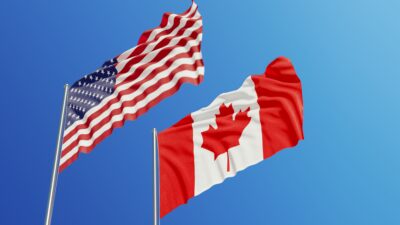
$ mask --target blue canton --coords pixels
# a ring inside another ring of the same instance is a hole
[[[82,78],[74,83],[71,87],[69,92],[69,96],[67,104],[65,129],[72,125],[76,121],[82,119],[88,111],[100,103],[104,99],[109,96],[114,92],[115,88],[114,88],[117,72],[117,71],[114,65],[116,61],[115,59],[111,59],[103,64],[103,66],[94,72],[87,75]]]

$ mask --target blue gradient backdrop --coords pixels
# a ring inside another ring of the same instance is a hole
[[[267,64],[280,54],[291,58],[303,83],[305,140],[293,149],[284,151],[202,194],[171,213],[160,222],[165,225],[218,225],[222,224],[245,225],[326,225],[359,224],[365,225],[400,224],[400,204],[399,99],[400,3],[396,0],[369,0],[239,1],[198,1],[204,21],[203,53],[206,68],[205,81],[198,87],[185,85],[177,94],[158,105],[136,121],[127,123],[123,129],[116,130],[89,155],[84,155],[60,175],[53,218],[53,225],[71,225],[152,224],[152,128],[165,129],[187,114],[210,103],[219,93],[236,89],[248,75],[263,72]],[[0,9],[1,114],[0,157],[0,225],[20,225],[43,224],[45,214],[64,83],[72,83],[86,73],[93,71],[106,60],[135,45],[141,32],[159,25],[162,12],[183,12],[191,2],[174,0],[60,1],[41,0],[31,1],[2,1]]]

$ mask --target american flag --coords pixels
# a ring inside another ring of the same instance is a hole
[[[203,80],[204,70],[201,51],[202,29],[202,18],[194,1],[191,7],[182,14],[164,13],[160,27],[146,31],[142,34],[137,45],[118,56],[104,63],[102,67],[79,80],[72,85],[69,91],[66,114],[66,118],[60,164],[60,172],[77,159],[80,152],[88,153],[100,142],[112,133],[113,129],[124,125],[125,120],[133,120],[167,97],[175,93],[183,83],[199,84]]]

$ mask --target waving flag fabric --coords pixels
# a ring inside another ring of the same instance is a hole
[[[60,171],[76,160],[80,152],[89,153],[95,145],[111,134],[113,129],[122,126],[126,120],[133,120],[148,110],[163,99],[175,93],[183,83],[199,84],[203,80],[204,70],[201,51],[202,29],[202,18],[194,1],[192,5],[184,14],[164,14],[160,26],[154,29],[144,32],[140,38],[137,46],[104,63],[101,68],[77,81],[71,86],[67,105],[66,120],[60,164]]]
[[[235,91],[221,94],[208,106],[190,114],[171,127],[161,132],[158,137],[159,145],[160,179],[160,212],[161,218],[178,206],[187,202],[189,198],[196,196],[229,177],[233,177],[238,172],[271,156],[282,149],[297,145],[298,141],[303,139],[302,123],[303,119],[303,109],[301,84],[290,61],[281,56],[270,64],[263,75],[256,75],[248,77],[240,88]]]

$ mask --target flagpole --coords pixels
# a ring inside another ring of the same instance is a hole
[[[158,183],[157,170],[158,172],[157,165],[157,144],[158,146],[157,137],[157,131],[154,127],[153,130],[153,208],[153,215],[154,225],[158,225],[159,223],[159,217],[158,208],[159,210],[158,201]]]
[[[65,117],[66,105],[68,96],[69,86],[68,84],[65,84],[64,88],[64,92],[62,108],[58,134],[56,151],[54,161],[52,175],[50,188],[49,197],[46,215],[45,225],[50,225],[51,221],[54,203],[56,190],[58,175],[60,156],[62,144],[62,139],[64,128]]]

